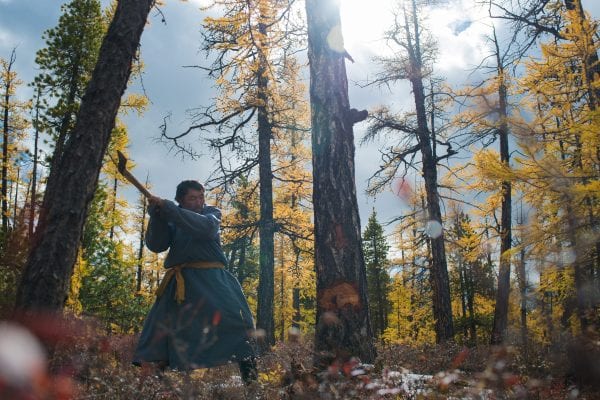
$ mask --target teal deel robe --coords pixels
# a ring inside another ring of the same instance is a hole
[[[176,280],[172,278],[163,294],[157,298],[145,321],[134,356],[133,363],[166,361],[170,368],[185,370],[214,366],[254,356],[252,341],[254,321],[238,280],[224,268],[201,269],[183,268],[182,272],[185,283],[185,300],[180,305],[175,299]],[[184,209],[166,200],[161,208],[149,208],[150,219],[146,234],[146,245],[152,251],[158,253],[170,249],[164,264],[166,269],[183,263],[202,261],[219,261],[226,265],[227,261],[221,246],[219,233],[221,212],[215,207],[205,205],[200,213]]]

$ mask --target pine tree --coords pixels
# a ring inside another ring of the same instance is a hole
[[[389,266],[388,253],[390,247],[385,239],[383,228],[377,220],[377,215],[374,209],[367,223],[362,239],[363,250],[365,259],[369,299],[370,314],[373,328],[375,334],[380,337],[384,332],[388,325],[388,315],[390,311],[390,303],[388,298],[390,291],[390,277],[387,270]]]
[[[113,225],[113,216],[109,211],[112,206],[110,199],[111,195],[110,184],[99,184],[89,210],[82,237],[80,255],[76,268],[78,272],[72,281],[71,287],[78,286],[76,291],[72,290],[69,299],[69,304],[78,304],[81,312],[94,316],[105,323],[108,330],[123,332],[131,332],[141,325],[153,299],[153,296],[140,296],[135,268],[140,262],[133,248],[122,242],[116,242],[110,238],[110,231]]]
[[[102,38],[106,31],[99,0],[72,0],[61,7],[62,14],[56,27],[50,29],[45,32],[43,37],[46,41],[46,47],[38,51],[36,55],[36,61],[41,72],[35,79],[34,86],[41,91],[47,105],[42,117],[47,131],[51,134],[54,147],[54,153],[52,157],[52,167],[57,164],[63,153],[64,146],[68,138],[68,134],[73,128],[76,122],[75,117],[96,62]]]

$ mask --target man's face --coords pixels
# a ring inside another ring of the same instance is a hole
[[[204,191],[192,189],[189,189],[185,195],[180,202],[180,206],[185,209],[193,211],[199,213],[201,212],[204,204]]]

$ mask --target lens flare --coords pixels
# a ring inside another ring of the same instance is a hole
[[[0,380],[7,382],[10,386],[21,387],[28,386],[40,376],[45,374],[46,362],[46,355],[44,349],[35,336],[34,336],[26,329],[17,325],[4,322],[0,324]]]
[[[429,237],[433,239],[435,239],[441,236],[442,234],[443,229],[441,223],[435,220],[430,220],[426,222],[425,230],[425,234]]]

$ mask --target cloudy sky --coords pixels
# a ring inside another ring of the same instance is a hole
[[[161,23],[162,16],[153,11],[142,38],[142,57],[146,66],[143,78],[144,87],[151,102],[149,109],[142,117],[129,116],[125,119],[129,129],[131,158],[138,164],[134,174],[143,179],[148,173],[156,195],[172,199],[175,185],[182,179],[205,180],[213,166],[210,158],[202,158],[196,161],[184,160],[170,152],[164,145],[155,142],[164,116],[171,114],[171,128],[182,129],[188,125],[185,110],[207,104],[214,95],[210,81],[197,69],[185,69],[183,65],[197,65],[205,63],[205,55],[199,52],[201,22],[207,14],[198,7],[207,0],[166,0],[166,5],[160,8],[167,22]],[[407,84],[399,84],[393,91],[362,87],[352,82],[362,82],[373,75],[375,68],[371,58],[388,50],[381,38],[384,29],[390,25],[393,0],[341,0],[342,24],[345,46],[356,62],[347,64],[351,106],[360,109],[371,109],[380,104],[392,104],[397,110],[412,110],[411,93]],[[449,0],[432,14],[426,23],[438,40],[439,54],[435,72],[454,84],[463,84],[468,73],[488,53],[485,35],[490,31],[487,10],[474,7],[475,0]],[[34,61],[36,51],[45,45],[41,38],[44,31],[55,26],[60,15],[60,5],[67,0],[0,0],[0,57],[8,58],[13,47],[17,47],[16,70],[23,81],[30,82],[37,73]],[[358,124],[354,127],[357,140],[356,165],[357,190],[363,227],[372,209],[376,208],[381,221],[389,220],[401,212],[403,204],[390,190],[374,199],[364,195],[367,178],[377,169],[379,158],[377,146],[362,147],[357,144],[366,126]],[[600,0],[583,0],[584,7],[596,18],[600,18]],[[24,99],[31,97],[30,89],[24,86],[18,95]],[[134,192],[130,189],[126,192],[129,199],[133,198]],[[102,0],[104,6],[110,1]]]

